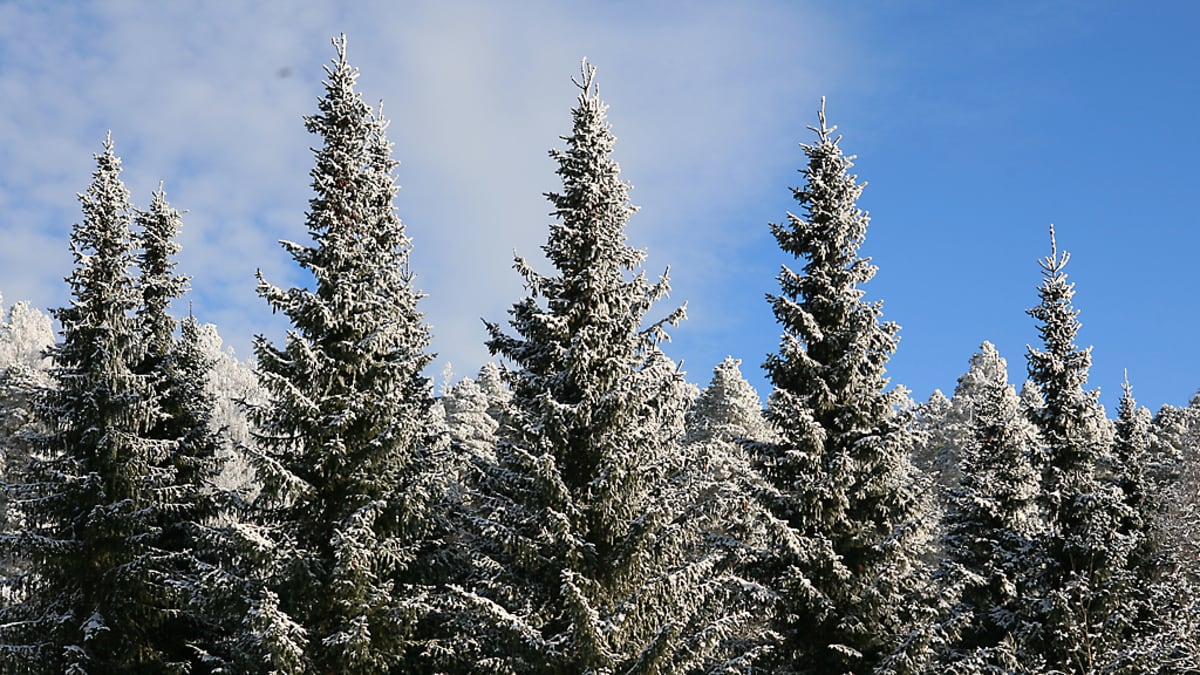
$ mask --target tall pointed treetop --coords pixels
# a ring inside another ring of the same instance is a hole
[[[409,641],[427,609],[424,591],[413,590],[431,573],[431,565],[417,563],[432,548],[430,537],[440,513],[429,505],[436,497],[427,476],[439,472],[425,442],[425,422],[433,397],[422,371],[429,362],[429,329],[417,307],[421,294],[415,290],[409,265],[410,242],[393,204],[397,191],[386,121],[354,90],[359,73],[347,62],[345,36],[333,40],[337,56],[326,68],[325,95],[318,100],[318,113],[305,118],[305,128],[322,139],[311,174],[313,191],[306,222],[313,244],[282,242],[297,263],[313,275],[316,288],[278,288],[259,278],[259,293],[294,325],[281,350],[260,336],[255,343],[261,379],[274,401],[253,411],[266,452],[260,467],[265,487],[258,501],[275,525],[280,538],[278,591],[282,608],[309,632],[306,656],[320,672],[416,671]]]
[[[770,227],[781,249],[804,263],[799,273],[784,265],[779,276],[780,294],[767,296],[783,330],[778,351],[768,356],[764,366],[774,387],[767,415],[779,433],[779,442],[762,445],[762,470],[772,487],[763,497],[794,539],[773,552],[770,582],[779,594],[775,629],[784,640],[773,658],[778,669],[804,667],[809,672],[868,671],[898,644],[898,634],[905,624],[926,539],[918,523],[924,508],[922,489],[909,456],[914,443],[904,389],[887,387],[886,364],[897,345],[897,324],[882,321],[882,303],[865,301],[862,285],[874,278],[876,267],[859,254],[870,219],[856,204],[864,186],[850,173],[853,157],[844,154],[834,128],[827,124],[822,101],[814,144],[801,145],[808,159],[802,187],[792,189],[801,211]]]

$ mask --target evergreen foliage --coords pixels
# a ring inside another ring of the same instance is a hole
[[[816,144],[802,146],[808,158],[804,187],[792,191],[803,213],[771,228],[782,250],[805,262],[800,273],[784,267],[779,277],[781,293],[768,298],[783,332],[778,353],[769,355],[764,366],[775,389],[768,403],[768,416],[780,437],[779,443],[761,446],[762,471],[770,486],[763,501],[784,528],[763,571],[776,593],[775,628],[781,640],[770,667],[776,672],[868,672],[899,645],[922,574],[919,561],[928,543],[920,520],[926,511],[925,486],[909,459],[914,443],[907,397],[901,388],[888,389],[884,368],[897,343],[897,325],[881,320],[881,304],[864,301],[861,286],[873,277],[877,269],[857,252],[865,237],[869,217],[855,206],[863,188],[849,172],[853,159],[844,155],[821,109]]]
[[[313,275],[315,290],[278,288],[259,278],[259,293],[275,311],[285,313],[293,327],[279,349],[260,336],[254,341],[260,377],[273,402],[252,411],[263,453],[256,468],[264,488],[255,505],[275,531],[279,570],[275,588],[280,608],[306,631],[303,663],[316,672],[371,672],[412,669],[418,625],[428,610],[422,599],[431,580],[428,559],[437,546],[436,461],[424,442],[424,422],[432,401],[429,383],[420,372],[430,362],[428,329],[419,313],[409,265],[410,242],[392,204],[397,190],[385,121],[374,113],[355,89],[358,72],[347,63],[344,37],[334,42],[337,50],[316,115],[305,118],[306,128],[322,139],[311,174],[314,193],[306,222],[315,245],[282,242],[297,264]]]
[[[51,386],[52,382],[46,371],[48,363],[44,355],[54,342],[51,318],[24,302],[17,302],[0,316],[0,454],[0,479],[7,483],[26,469],[34,451],[31,440],[43,430],[37,419],[35,407],[37,393]],[[29,561],[22,561],[18,551],[8,550],[0,561],[0,606],[16,601],[9,581],[18,577]],[[11,534],[23,526],[20,511],[10,508],[7,492],[0,494],[0,531]]]
[[[496,432],[499,426],[498,421],[489,414],[490,402],[488,394],[474,379],[464,378],[449,389],[441,401],[445,412],[446,422],[451,439],[470,454],[480,456],[485,462],[494,457],[494,449],[497,439]]]
[[[702,391],[686,415],[687,441],[693,443],[715,440],[733,442],[741,440],[762,441],[770,438],[770,432],[759,395],[745,379],[740,370],[741,360],[727,357],[714,368],[712,380]]]
[[[949,612],[941,619],[948,641],[939,656],[940,667],[948,670],[961,669],[969,664],[980,672],[998,672],[1034,666],[1031,662],[1016,663],[1014,649],[1022,646],[1030,624],[1026,604],[1035,580],[1027,577],[1024,560],[1030,556],[1041,528],[1036,499],[1041,481],[1032,464],[1032,454],[1038,447],[1038,432],[1022,411],[1019,396],[1007,380],[1006,362],[987,341],[972,361],[968,376],[961,377],[956,399],[962,394],[971,434],[959,448],[959,484],[949,490],[944,523],[943,557],[938,574],[953,599]]]
[[[1200,532],[1195,525],[1200,519],[1200,394],[1186,407],[1164,406],[1152,421],[1151,454],[1160,460],[1152,473],[1160,499],[1158,515],[1151,523],[1151,536],[1159,551],[1158,582],[1152,589],[1152,602],[1157,609],[1158,639],[1151,641],[1151,653],[1159,657],[1161,664],[1175,672],[1200,671]]]
[[[1189,537],[1181,531],[1182,541],[1163,538],[1171,518],[1171,507],[1176,490],[1183,485],[1179,448],[1169,429],[1173,422],[1185,422],[1165,409],[1160,416],[1162,424],[1158,429],[1148,410],[1137,405],[1130,383],[1126,379],[1114,427],[1114,443],[1105,476],[1121,501],[1113,510],[1118,514],[1117,535],[1123,546],[1113,561],[1111,587],[1119,602],[1108,621],[1121,631],[1104,667],[1111,670],[1184,672],[1197,667],[1198,657],[1195,623],[1195,584],[1183,570],[1186,546],[1178,546]]]
[[[677,448],[689,393],[676,367],[658,348],[666,326],[683,318],[682,308],[657,321],[643,321],[654,303],[668,292],[666,277],[651,285],[638,270],[646,254],[627,245],[624,230],[633,209],[611,153],[614,141],[594,80],[594,69],[585,62],[571,135],[565,137],[566,149],[552,151],[564,188],[548,195],[556,217],[543,250],[557,274],[540,275],[522,258],[515,263],[531,294],[511,308],[513,337],[489,323],[489,348],[516,364],[509,380],[513,396],[505,425],[512,438],[497,447],[497,465],[485,475],[480,498],[487,548],[477,554],[480,572],[473,588],[462,591],[477,639],[461,649],[478,652],[477,668],[491,672],[608,673],[673,673],[701,669],[727,658],[719,649],[746,614],[729,606],[731,581],[717,573],[721,556],[698,554],[704,519],[690,512],[685,490],[671,481],[683,464]]]
[[[170,207],[160,184],[148,210],[135,213],[140,253],[135,257],[139,273],[135,286],[141,298],[136,313],[141,352],[134,371],[145,380],[145,396],[153,414],[141,434],[145,441],[161,449],[168,478],[154,507],[157,511],[152,533],[144,538],[158,551],[157,572],[169,581],[170,593],[158,626],[158,637],[176,660],[190,669],[198,662],[214,663],[216,644],[221,642],[223,616],[202,611],[209,596],[201,575],[218,557],[213,549],[224,544],[211,526],[221,512],[221,498],[211,483],[220,470],[219,450],[221,443],[210,424],[214,404],[204,388],[212,365],[198,349],[195,321],[190,318],[183,323],[181,340],[174,337],[177,322],[169,312],[170,304],[186,292],[187,278],[174,273],[174,257],[181,249],[176,240],[182,224],[180,212]]]
[[[994,346],[987,342],[986,347],[972,356],[968,370],[958,378],[953,396],[948,401],[938,390],[918,411],[918,428],[926,432],[917,454],[922,469],[935,473],[939,485],[943,490],[956,487],[961,479],[960,450],[973,441],[975,412],[980,396],[1001,376],[1007,382],[1007,372],[998,372],[1004,362],[995,352]]]
[[[503,358],[433,396],[425,371],[433,357],[410,266],[411,243],[393,205],[398,192],[387,121],[360,96],[342,35],[308,131],[318,136],[306,224],[311,243],[281,242],[312,287],[281,288],[258,276],[258,293],[292,324],[280,347],[257,336],[254,361],[238,362],[211,326],[170,314],[189,282],[175,271],[181,218],[159,186],[146,211],[133,208],[109,137],[81,202],[84,218],[71,229],[70,303],[51,312],[62,330],[56,345],[50,318],[20,302],[0,317],[0,673],[542,673],[560,675],[736,673],[1200,673],[1200,393],[1186,409],[1166,406],[1154,417],[1137,403],[1128,381],[1112,421],[1087,383],[1092,351],[1076,344],[1081,324],[1053,230],[1032,315],[1042,341],[1027,351],[1028,377],[1018,396],[996,347],[985,341],[949,399],[937,391],[918,408],[886,376],[900,330],[862,290],[877,270],[861,253],[870,219],[857,205],[863,190],[821,106],[793,216],[771,228],[779,246],[803,267],[783,267],[770,303],[783,335],[764,365],[773,387],[766,409],[732,357],[720,362],[701,392],[662,349],[684,308],[653,318],[669,279],[646,280],[645,252],[628,246],[625,227],[635,210],[612,154],[615,142],[591,67],[584,61],[566,147],[550,151],[563,187],[548,195],[554,219],[543,249],[552,273],[515,259],[528,293],[511,307],[508,327],[486,322],[489,351]]]
[[[506,417],[507,410],[512,398],[512,393],[507,387],[504,381],[504,373],[496,363],[488,362],[481,367],[476,378],[477,383],[487,397],[488,403],[488,413],[502,428]]]
[[[1113,428],[1098,400],[1098,392],[1084,389],[1091,360],[1090,348],[1080,348],[1074,343],[1080,326],[1072,300],[1075,290],[1064,271],[1070,253],[1059,254],[1051,226],[1051,254],[1039,261],[1044,276],[1038,290],[1040,304],[1027,312],[1038,321],[1043,348],[1028,348],[1028,372],[1041,393],[1042,405],[1031,412],[1042,435],[1043,447],[1037,458],[1043,477],[1039,499],[1047,530],[1039,540],[1038,555],[1030,557],[1040,567],[1041,627],[1041,652],[1049,668],[1083,673],[1103,668],[1129,638],[1130,622],[1124,614],[1130,607],[1129,586],[1124,574],[1133,543],[1128,532],[1120,524],[1128,518],[1120,490],[1105,478],[1113,442]]]
[[[36,439],[37,455],[20,481],[9,485],[9,494],[25,520],[25,528],[3,540],[33,564],[17,582],[21,602],[4,611],[3,658],[7,669],[46,669],[58,672],[114,672],[135,668],[182,672],[187,660],[165,628],[177,606],[169,552],[161,549],[162,524],[174,496],[168,446],[146,437],[145,430],[159,416],[148,376],[135,371],[143,359],[142,335],[132,313],[142,304],[130,274],[133,258],[129,195],[120,178],[121,163],[107,139],[88,190],[80,198],[85,218],[72,229],[71,244],[77,266],[69,278],[71,304],[53,312],[61,326],[63,341],[51,349],[53,387],[39,392],[38,415],[46,433]]]

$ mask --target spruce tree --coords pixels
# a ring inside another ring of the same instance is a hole
[[[509,409],[513,395],[505,383],[505,372],[495,362],[488,362],[481,367],[477,374],[476,382],[487,398],[488,404],[487,410],[488,414],[497,424],[496,433],[498,438],[505,438],[507,426]]]
[[[650,284],[639,270],[646,254],[626,244],[625,226],[634,210],[612,154],[614,140],[594,80],[594,69],[585,62],[567,148],[553,151],[563,190],[548,195],[556,218],[543,251],[556,273],[540,275],[522,258],[516,264],[531,294],[510,309],[513,337],[489,323],[489,348],[515,364],[510,380],[513,395],[506,425],[510,438],[497,447],[497,464],[484,478],[481,500],[482,545],[476,581],[462,593],[471,627],[470,643],[456,648],[478,654],[477,668],[491,672],[597,673],[682,673],[708,665],[743,615],[725,605],[729,592],[712,556],[693,556],[703,533],[671,479],[682,461],[677,448],[689,392],[675,364],[658,349],[666,326],[683,318],[682,308],[657,321],[645,320],[649,310],[668,290],[666,277]]]
[[[25,529],[4,539],[34,564],[19,582],[20,603],[4,611],[4,655],[6,670],[30,669],[59,672],[122,672],[134,668],[164,672],[183,671],[186,661],[163,632],[174,608],[174,580],[161,547],[163,504],[171,503],[172,472],[166,461],[170,450],[144,433],[157,414],[148,377],[135,372],[143,356],[142,336],[133,315],[141,301],[129,271],[134,260],[130,227],[133,214],[128,193],[120,178],[121,164],[108,139],[87,192],[79,196],[85,218],[72,229],[71,244],[76,266],[68,281],[72,295],[70,306],[53,311],[61,326],[62,341],[51,350],[53,387],[39,393],[38,416],[46,431],[36,442],[38,454],[20,481],[8,487],[26,522]]]
[[[297,264],[312,274],[316,288],[279,288],[260,278],[258,291],[273,309],[286,315],[293,326],[281,348],[260,336],[254,341],[260,376],[273,402],[253,411],[263,453],[256,467],[264,488],[256,503],[266,521],[276,527],[280,573],[275,588],[282,610],[307,631],[306,664],[315,672],[372,672],[413,670],[416,632],[428,608],[422,597],[431,573],[428,557],[436,546],[436,492],[429,484],[438,467],[423,440],[425,418],[432,401],[429,383],[421,373],[432,357],[426,351],[430,335],[421,315],[409,265],[410,241],[392,203],[397,191],[386,122],[372,111],[355,89],[358,72],[347,62],[344,37],[335,41],[337,56],[329,67],[318,114],[305,118],[306,128],[322,139],[311,174],[313,191],[306,223],[314,245],[282,242]]]
[[[141,352],[134,371],[145,380],[145,399],[151,415],[141,436],[161,450],[161,467],[168,477],[153,507],[158,513],[152,536],[146,538],[158,552],[157,572],[170,580],[170,594],[164,598],[157,636],[164,652],[192,668],[202,662],[214,663],[216,646],[222,639],[222,617],[202,612],[207,600],[202,578],[205,568],[216,563],[220,556],[212,549],[224,543],[211,527],[219,514],[222,499],[211,483],[220,470],[219,455],[220,441],[210,424],[214,404],[204,388],[211,366],[197,348],[195,321],[185,321],[181,340],[175,337],[178,322],[170,313],[170,305],[187,291],[187,277],[175,273],[175,257],[180,249],[177,239],[182,225],[181,214],[169,205],[161,185],[152,197],[150,209],[136,212],[137,240],[141,248],[136,257],[139,274],[134,285],[141,299],[136,312]]]
[[[43,355],[55,343],[51,318],[24,302],[17,302],[0,316],[0,482],[6,483],[22,474],[35,452],[31,440],[44,430],[37,419],[35,405],[38,392],[50,387],[52,383],[46,370],[48,362]],[[28,561],[22,561],[16,551],[6,551],[0,562],[0,606],[10,604],[14,599],[10,585],[28,565]],[[20,510],[11,509],[7,494],[0,491],[0,531],[10,534],[21,526]]]
[[[1038,292],[1041,302],[1027,313],[1037,319],[1043,348],[1028,347],[1028,373],[1041,392],[1042,405],[1032,412],[1044,442],[1039,456],[1042,479],[1040,502],[1047,529],[1040,539],[1039,556],[1029,559],[1041,567],[1040,591],[1044,607],[1042,649],[1048,667],[1068,672],[1091,672],[1101,667],[1125,634],[1123,627],[1111,619],[1124,600],[1116,574],[1124,565],[1128,550],[1128,537],[1121,530],[1120,495],[1103,476],[1113,438],[1113,429],[1098,400],[1098,391],[1085,389],[1092,350],[1076,346],[1075,340],[1081,324],[1072,302],[1074,287],[1064,271],[1071,255],[1058,252],[1051,226],[1051,254],[1039,261],[1043,276]]]
[[[144,436],[164,446],[171,480],[162,494],[156,547],[161,551],[161,567],[171,580],[172,604],[161,631],[166,648],[186,659],[194,669],[253,671],[287,668],[294,627],[286,617],[269,612],[271,597],[258,568],[262,562],[254,542],[264,534],[239,516],[245,505],[239,494],[216,485],[227,456],[221,430],[213,419],[218,406],[209,385],[216,360],[207,347],[205,333],[192,315],[179,323],[169,312],[169,305],[186,291],[187,278],[174,273],[182,215],[170,206],[160,185],[148,210],[137,213],[141,251],[137,257],[141,303],[137,311],[144,350],[137,371],[146,377],[155,414]]]
[[[900,633],[908,631],[906,612],[921,576],[917,567],[927,542],[920,522],[924,509],[924,490],[909,457],[914,445],[905,390],[889,387],[884,367],[897,346],[897,325],[881,319],[881,303],[864,301],[861,286],[874,276],[877,268],[857,253],[866,236],[868,216],[855,205],[863,188],[849,172],[853,160],[842,152],[835,129],[827,126],[822,104],[816,144],[802,146],[808,158],[804,187],[792,190],[802,212],[771,228],[781,248],[804,262],[800,272],[784,267],[779,277],[781,294],[768,297],[784,330],[778,353],[769,355],[764,366],[775,389],[768,402],[768,416],[780,437],[779,443],[760,446],[762,470],[771,487],[764,495],[765,504],[784,529],[762,572],[778,596],[773,619],[780,641],[770,667],[776,672],[868,672],[900,644]]]
[[[710,556],[725,558],[738,578],[748,579],[753,565],[761,552],[769,547],[774,535],[771,518],[755,497],[764,489],[762,477],[755,469],[753,446],[774,439],[758,394],[742,375],[739,360],[727,357],[713,369],[712,380],[699,394],[687,414],[684,451],[685,471],[681,474],[694,515],[703,518],[706,534],[703,550]],[[761,653],[767,651],[773,639],[768,620],[771,594],[768,588],[747,582],[741,606],[755,617],[738,631],[725,645],[727,652],[742,655],[741,663],[754,663]]]
[[[714,368],[711,381],[701,392],[687,414],[687,442],[696,443],[715,439],[726,442],[767,440],[770,434],[761,401],[756,391],[745,379],[740,369],[741,360],[727,357]]]
[[[1106,476],[1120,502],[1114,506],[1122,555],[1115,560],[1109,585],[1119,600],[1107,620],[1118,637],[1104,666],[1109,669],[1130,672],[1171,668],[1173,673],[1185,670],[1184,664],[1196,664],[1196,637],[1188,615],[1192,609],[1195,590],[1187,574],[1181,574],[1174,544],[1160,540],[1160,524],[1168,517],[1171,492],[1178,478],[1178,454],[1172,444],[1156,442],[1154,424],[1149,411],[1137,404],[1127,377],[1114,426],[1114,441]]]
[[[948,474],[947,469],[954,469],[956,447],[960,445],[957,432],[959,427],[955,422],[957,416],[955,407],[950,399],[939,389],[935,389],[927,400],[914,409],[914,431],[917,437],[917,444],[914,449],[913,460],[918,469],[934,476],[938,484],[939,491],[955,482]]]
[[[259,487],[248,454],[253,442],[248,410],[266,404],[268,397],[258,380],[253,359],[238,360],[232,348],[225,347],[216,326],[210,323],[195,326],[195,339],[198,350],[210,365],[208,378],[203,387],[213,402],[211,425],[217,431],[221,441],[221,473],[214,480],[214,485],[224,491],[236,494],[243,500],[249,502],[257,495]]]
[[[1159,657],[1162,669],[1171,672],[1200,672],[1200,533],[1194,525],[1200,520],[1200,393],[1186,407],[1164,406],[1154,417],[1151,430],[1152,453],[1158,460],[1152,474],[1161,509],[1151,523],[1150,534],[1160,554],[1158,565],[1159,581],[1152,590],[1157,610],[1158,640],[1151,640],[1151,653]]]
[[[1024,414],[1016,390],[1008,383],[1005,361],[987,341],[972,361],[971,378],[960,378],[960,392],[970,382],[969,406],[962,410],[971,431],[959,448],[959,484],[949,490],[942,546],[945,554],[937,574],[951,596],[949,610],[940,620],[949,639],[939,655],[940,668],[957,672],[996,672],[1034,667],[1030,662],[1015,662],[1029,628],[1027,602],[1037,580],[1026,577],[1023,560],[1030,555],[1040,527],[1036,498],[1041,482],[1030,458],[1038,446],[1037,430]]]
[[[496,432],[499,424],[489,413],[489,400],[487,392],[472,378],[465,378],[449,388],[441,402],[445,411],[446,421],[451,439],[470,454],[478,456],[485,461],[494,456],[494,450],[497,439]]]
[[[921,446],[921,456],[927,465],[921,468],[936,470],[937,481],[943,489],[956,487],[961,477],[959,453],[961,449],[971,442],[974,432],[973,428],[975,412],[980,398],[987,389],[987,385],[1002,376],[1007,382],[1007,373],[998,371],[1004,361],[994,354],[995,348],[989,342],[986,347],[972,356],[968,370],[958,380],[952,397],[942,408],[934,396],[919,410],[919,426],[928,434]]]

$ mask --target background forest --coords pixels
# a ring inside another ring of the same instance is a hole
[[[183,219],[162,185],[141,208],[125,187],[115,141],[105,139],[71,236],[70,302],[46,315],[22,302],[6,309],[0,332],[0,392],[5,481],[0,662],[5,672],[330,672],[631,673],[1188,672],[1199,668],[1196,519],[1199,406],[1139,408],[1129,385],[1111,417],[1088,384],[1091,350],[1081,345],[1066,254],[1051,227],[1027,313],[1041,340],[1022,355],[1029,379],[1010,383],[1006,360],[984,342],[952,392],[916,405],[886,371],[900,330],[865,293],[877,269],[861,252],[869,226],[851,157],[821,104],[807,138],[791,211],[768,227],[789,262],[768,299],[779,344],[762,366],[772,390],[764,403],[732,357],[716,365],[706,386],[691,385],[670,355],[667,331],[685,319],[684,307],[667,304],[668,277],[646,277],[646,252],[627,243],[626,227],[635,210],[614,157],[614,140],[592,66],[584,61],[561,145],[551,151],[560,186],[546,195],[553,217],[538,259],[514,259],[525,290],[504,317],[488,317],[486,347],[496,359],[472,377],[430,382],[430,333],[410,262],[411,243],[396,210],[396,163],[383,110],[364,101],[341,38],[307,129],[315,137],[305,232],[281,244],[307,283],[277,285],[260,272],[256,292],[290,327],[281,340],[256,336],[253,359],[241,363],[224,349],[215,327],[186,312],[188,278],[175,270]]]

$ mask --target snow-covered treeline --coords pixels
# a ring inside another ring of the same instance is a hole
[[[555,218],[542,250],[550,270],[514,260],[526,290],[503,321],[488,322],[488,348],[499,360],[435,394],[427,377],[429,334],[409,264],[411,245],[394,205],[396,163],[382,113],[365,102],[341,37],[308,129],[317,139],[304,243],[281,242],[313,286],[282,288],[259,276],[257,293],[292,325],[281,345],[258,336],[252,360],[242,362],[224,349],[215,327],[169,311],[188,291],[174,264],[183,218],[159,187],[144,210],[133,205],[112,140],[106,139],[71,236],[70,302],[47,315],[20,302],[0,312],[0,442],[4,488],[0,512],[0,671],[16,673],[1002,673],[1193,672],[1200,667],[1199,400],[1152,414],[1136,404],[1130,385],[1111,420],[1087,384],[1091,349],[1078,346],[1074,288],[1053,232],[1030,314],[1042,340],[1025,355],[1029,379],[1016,389],[1001,354],[984,342],[952,394],[917,405],[886,375],[899,330],[863,292],[877,270],[859,251],[870,225],[842,138],[819,111],[792,213],[770,229],[795,264],[782,268],[770,304],[782,336],[764,366],[774,390],[764,405],[733,357],[717,364],[703,389],[687,382],[668,351],[668,330],[685,319],[684,306],[661,308],[670,280],[645,276],[646,253],[625,240],[634,213],[592,67],[584,62],[564,146],[552,151],[562,188],[547,195]]]

